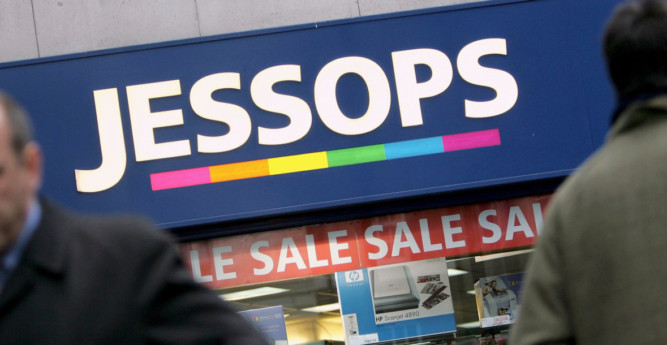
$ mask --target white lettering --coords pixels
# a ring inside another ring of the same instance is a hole
[[[213,275],[207,275],[203,276],[201,272],[200,260],[199,259],[199,254],[197,250],[190,250],[190,259],[193,276],[194,280],[200,283],[211,282],[213,281]]]
[[[386,75],[380,66],[371,60],[361,57],[344,57],[332,61],[323,67],[316,79],[314,87],[314,92],[316,107],[321,119],[328,128],[337,133],[345,135],[356,135],[368,133],[376,129],[384,122],[388,115],[391,103],[390,87]],[[339,79],[344,75],[350,73],[358,74],[365,82],[369,92],[369,105],[366,113],[358,118],[352,119],[343,114],[338,104],[336,93],[336,86]]]
[[[391,87],[384,70],[375,61],[354,55],[336,59],[324,65],[317,75],[313,86],[314,102],[321,122],[333,132],[344,135],[361,135],[374,131],[386,121],[391,107]],[[140,162],[191,155],[190,141],[186,139],[156,143],[154,129],[184,125],[183,109],[178,109],[156,112],[151,112],[151,100],[182,95],[180,80],[173,80],[127,86],[126,90],[136,162]],[[421,100],[442,94],[450,87],[453,79],[453,65],[445,53],[431,48],[420,48],[392,52],[393,72],[402,127],[423,125]],[[214,93],[224,89],[241,90],[241,75],[235,71],[206,75],[193,84],[189,95],[190,105],[195,114],[204,119],[220,123],[223,134],[212,136],[197,133],[197,151],[203,153],[221,153],[236,149],[247,143],[252,133],[252,123],[250,115],[243,107],[213,99]],[[277,93],[272,89],[281,82],[302,82],[301,65],[284,64],[266,68],[253,78],[249,88],[253,103],[264,111],[286,116],[290,124],[277,128],[257,126],[257,138],[259,145],[282,145],[299,141],[309,133],[313,122],[313,114],[307,102],[296,96]],[[469,118],[485,118],[500,115],[510,110],[518,100],[518,87],[513,75],[503,70],[481,66],[480,59],[487,55],[507,55],[507,41],[502,38],[489,38],[475,41],[467,45],[459,52],[456,63],[459,74],[466,82],[494,90],[497,96],[489,101],[464,100],[465,116]],[[95,105],[100,142],[101,162],[98,168],[91,170],[75,169],[76,187],[79,192],[89,193],[103,191],[116,185],[124,175],[127,157],[121,120],[121,111],[117,88],[94,90]],[[345,74],[356,74],[362,79],[368,91],[369,105],[362,116],[348,117],[339,106],[336,90],[339,81]],[[426,66],[431,72],[430,79],[423,81],[417,81],[417,66]],[[536,214],[536,222],[541,225],[541,214]]]
[[[475,41],[469,44],[460,51],[457,60],[457,66],[459,73],[463,79],[472,84],[489,87],[495,90],[497,94],[496,98],[490,101],[481,102],[465,100],[465,116],[471,118],[485,118],[500,115],[506,112],[512,108],[518,99],[518,87],[516,81],[511,74],[501,70],[481,66],[479,63],[479,58],[485,55],[494,54],[507,55],[506,39],[498,38],[492,38]]]
[[[427,219],[419,219],[423,247],[425,252],[437,251],[442,249],[442,244],[439,243],[435,244],[431,244],[430,232]]]
[[[451,222],[456,221],[460,221],[462,217],[458,214],[441,217],[442,222],[446,248],[457,248],[466,246],[465,240],[454,241],[454,235],[462,233],[463,229],[460,227],[452,227]]]
[[[298,269],[306,269],[306,265],[294,241],[291,237],[283,238],[278,263],[277,272],[284,272],[287,264],[296,264]],[[291,257],[287,256],[291,254]]]
[[[309,267],[313,268],[314,267],[323,267],[328,265],[328,260],[324,259],[320,260],[317,258],[317,254],[316,245],[314,241],[314,236],[311,234],[306,235],[306,246],[308,257],[309,263]]]
[[[338,231],[328,232],[329,246],[331,255],[332,265],[344,264],[353,262],[351,257],[340,257],[340,251],[344,250],[349,248],[349,243],[338,243],[336,238],[347,236],[347,230],[342,230]]]
[[[400,249],[405,248],[410,248],[413,254],[416,253],[420,253],[421,251],[406,222],[398,222],[396,226],[396,231],[395,233],[391,256],[395,257],[400,255]],[[403,242],[403,235],[405,235],[406,240]]]
[[[176,96],[181,95],[180,80],[171,80],[162,82],[135,85],[126,87],[136,159],[137,162],[191,155],[189,140],[185,139],[171,142],[156,143],[153,129],[181,125],[184,124],[182,109],[157,112],[151,112],[150,105],[151,99]]]
[[[273,269],[274,265],[272,258],[268,255],[261,253],[259,249],[263,247],[269,247],[269,241],[257,241],[251,245],[250,252],[251,256],[258,261],[264,263],[264,268],[254,268],[253,271],[254,275],[266,275],[270,273]]]
[[[478,217],[478,220],[481,227],[486,230],[490,230],[492,233],[490,237],[484,236],[482,237],[482,241],[484,244],[495,243],[499,241],[502,236],[502,229],[496,224],[488,220],[488,217],[492,216],[496,216],[497,214],[496,210],[492,209],[482,211]]]
[[[120,108],[117,89],[112,89],[96,90],[93,92],[95,105],[100,143],[102,161],[100,166],[96,169],[92,170],[85,170],[75,169],[75,176],[77,191],[84,193],[91,193],[103,191],[112,187],[118,183],[124,174],[126,167],[126,150],[122,125]]]
[[[423,123],[420,100],[424,98],[435,96],[445,91],[449,86],[453,78],[453,71],[451,62],[445,54],[435,49],[414,49],[402,51],[392,53],[397,94],[401,118],[403,127],[422,125]],[[432,77],[427,81],[418,84],[415,68],[419,63],[430,67]]]
[[[506,236],[505,240],[509,241],[513,240],[515,232],[523,232],[527,238],[535,237],[524,215],[519,206],[512,206],[510,209]],[[515,225],[518,220],[519,225]]]
[[[275,93],[272,88],[277,82],[286,81],[290,81],[301,82],[301,69],[299,65],[281,65],[265,69],[256,75],[251,84],[251,95],[254,102],[259,108],[267,111],[285,115],[290,119],[290,124],[286,127],[275,129],[272,128],[258,127],[258,140],[260,145],[279,145],[291,143],[299,140],[305,136],[310,130],[312,122],[312,114],[310,108],[306,102],[297,97]]]
[[[241,90],[239,73],[217,73],[200,79],[193,85],[190,95],[190,101],[193,111],[198,115],[203,118],[227,124],[230,130],[225,134],[220,136],[211,136],[197,135],[198,152],[207,153],[217,153],[231,151],[243,145],[248,139],[251,133],[251,122],[249,114],[241,107],[233,104],[217,101],[213,99],[212,94],[215,90],[230,89]]]
[[[378,260],[383,258],[387,255],[388,251],[388,246],[386,242],[380,239],[373,236],[375,232],[383,232],[383,228],[382,225],[372,225],[365,230],[365,239],[368,244],[378,247],[378,251],[374,253],[369,251],[368,256],[369,260]]]
[[[222,280],[233,279],[237,276],[235,272],[224,272],[224,266],[228,266],[234,264],[233,259],[223,259],[222,256],[223,253],[227,253],[232,251],[232,246],[223,246],[221,247],[214,247],[212,250],[216,275],[216,280]]]

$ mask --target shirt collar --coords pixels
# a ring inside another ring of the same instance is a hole
[[[1,259],[0,268],[5,270],[7,273],[12,271],[18,264],[29,241],[32,237],[37,228],[42,212],[40,204],[35,200],[33,200],[30,205],[25,225],[21,231],[17,240]]]

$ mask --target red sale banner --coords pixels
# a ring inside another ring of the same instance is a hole
[[[551,195],[542,195],[507,200],[375,217],[358,220],[310,226],[181,244],[181,253],[196,280],[214,288],[220,288],[332,273],[370,267],[442,257],[448,258],[530,246],[534,244],[542,228],[544,213]]]

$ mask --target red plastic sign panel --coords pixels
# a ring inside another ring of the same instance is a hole
[[[544,214],[551,195],[540,195],[507,200],[375,217],[358,220],[316,225],[181,244],[181,252],[195,279],[214,288],[221,288],[310,276],[399,263],[445,257],[449,258],[530,246],[534,244],[542,228]]]

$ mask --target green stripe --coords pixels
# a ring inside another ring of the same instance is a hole
[[[327,156],[329,164],[329,167],[334,167],[380,161],[386,160],[384,144],[377,144],[379,145],[374,145],[338,150],[327,151]]]

